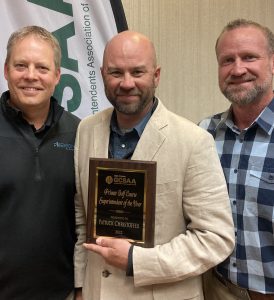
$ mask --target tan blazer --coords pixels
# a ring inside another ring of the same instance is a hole
[[[224,260],[232,251],[234,244],[234,233],[229,201],[222,169],[215,148],[215,144],[210,134],[189,121],[169,112],[159,100],[158,106],[148,122],[131,159],[157,161],[157,178],[155,228],[155,247],[148,249],[134,246],[133,259],[134,277],[126,277],[125,272],[117,269],[105,263],[103,259],[90,251],[85,262],[85,251],[81,248],[81,244],[85,238],[85,230],[83,226],[87,207],[88,187],[88,157],[95,157],[107,158],[108,153],[110,119],[113,109],[111,108],[83,120],[79,126],[76,140],[75,159],[77,187],[76,209],[79,239],[75,254],[76,280],[84,280],[83,294],[85,300],[145,300],[156,299],[160,300],[203,299],[201,274],[210,268]]]

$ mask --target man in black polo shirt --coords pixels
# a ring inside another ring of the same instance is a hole
[[[75,193],[73,156],[75,133],[79,122],[78,118],[65,111],[52,96],[60,77],[61,50],[57,40],[45,29],[35,26],[28,26],[12,34],[8,42],[4,72],[8,85],[9,90],[2,94],[0,102],[0,234],[1,241],[0,252],[0,299],[7,300],[13,299],[20,300],[52,300],[73,299],[75,285],[73,260],[75,240],[75,221],[74,198]]]

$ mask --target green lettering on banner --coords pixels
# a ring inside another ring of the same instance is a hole
[[[68,74],[62,74],[59,83],[55,89],[54,96],[58,101],[60,105],[63,98],[64,90],[68,87],[72,92],[72,98],[67,101],[67,109],[69,112],[73,112],[77,110],[81,104],[81,100],[82,94],[80,85],[76,78],[72,75]],[[67,40],[71,37],[75,35],[74,21],[51,33],[58,39],[61,48],[62,54],[61,67],[78,73],[78,61],[69,57],[68,52],[68,47]],[[64,2],[63,0],[26,0],[29,2],[69,16],[73,17],[73,13],[72,4]]]
[[[69,16],[73,16],[72,4],[64,2],[65,1],[59,0],[27,0],[27,2],[30,2],[37,5],[45,7],[51,10],[65,14]]]
[[[73,112],[77,110],[81,103],[81,88],[76,78],[68,74],[61,75],[61,79],[55,90],[54,96],[60,101],[62,101],[58,99],[63,99],[63,93],[65,88],[68,87],[73,91],[73,95],[71,99],[67,101],[67,109],[69,112]],[[67,39],[75,35],[74,21],[51,33],[58,39],[62,52],[62,56],[61,65],[62,67],[75,72],[78,72],[78,61],[68,57],[68,48]]]
[[[68,57],[68,52],[67,39],[75,35],[74,21],[70,23],[57,30],[51,33],[58,39],[61,48],[62,50],[62,57],[61,66],[65,68],[73,71],[78,72],[78,61]]]
[[[63,74],[65,75],[61,75],[61,78],[59,84],[55,87],[54,97],[59,100],[58,101],[60,105],[62,101],[64,89],[67,87],[71,88],[72,92],[73,90],[73,95],[71,99],[67,101],[67,108],[69,112],[73,112],[76,111],[79,107],[81,103],[81,88],[77,80],[72,75],[68,74]]]

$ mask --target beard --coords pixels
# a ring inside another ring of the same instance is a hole
[[[256,100],[261,98],[261,97],[269,87],[255,85],[253,88],[247,90],[247,89],[242,87],[236,89],[227,89],[223,91],[224,96],[232,103],[238,104],[241,105],[246,105],[255,102]]]
[[[138,101],[134,101],[133,103],[128,102],[128,103],[122,102],[124,101],[119,100],[119,94],[125,95],[122,91],[118,91],[118,93],[114,95],[111,93],[106,89],[105,92],[107,97],[109,101],[117,111],[123,114],[128,115],[133,115],[138,114],[143,111],[148,104],[153,100],[155,92],[155,88],[151,87],[144,92],[140,92],[139,90],[129,92],[128,95],[131,96],[135,96],[139,98]]]
[[[222,92],[225,97],[232,103],[240,105],[247,105],[254,102],[259,101],[265,93],[269,91],[270,87],[272,90],[272,77],[270,73],[269,75],[263,83],[259,84],[255,82],[256,77],[255,79],[254,77],[248,79],[251,80],[255,80],[252,82],[254,82],[253,86],[248,88],[240,86],[234,86],[229,84],[229,79],[226,86],[226,87],[222,89]]]
[[[118,112],[128,115],[134,115],[139,113],[144,110],[144,109],[151,99],[147,99],[147,101],[138,101],[137,103],[129,104],[125,104],[118,101],[112,102],[111,100],[110,102],[115,108]]]

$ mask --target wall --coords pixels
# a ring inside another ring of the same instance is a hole
[[[265,25],[274,31],[274,0],[269,0],[122,0],[128,23],[129,29],[139,31],[150,37],[154,42],[158,56],[158,62],[162,68],[161,79],[157,94],[169,109],[196,122],[213,113],[224,110],[229,106],[229,102],[223,97],[218,88],[217,67],[214,50],[215,42],[218,35],[227,22],[236,18],[242,18],[251,19]]]

